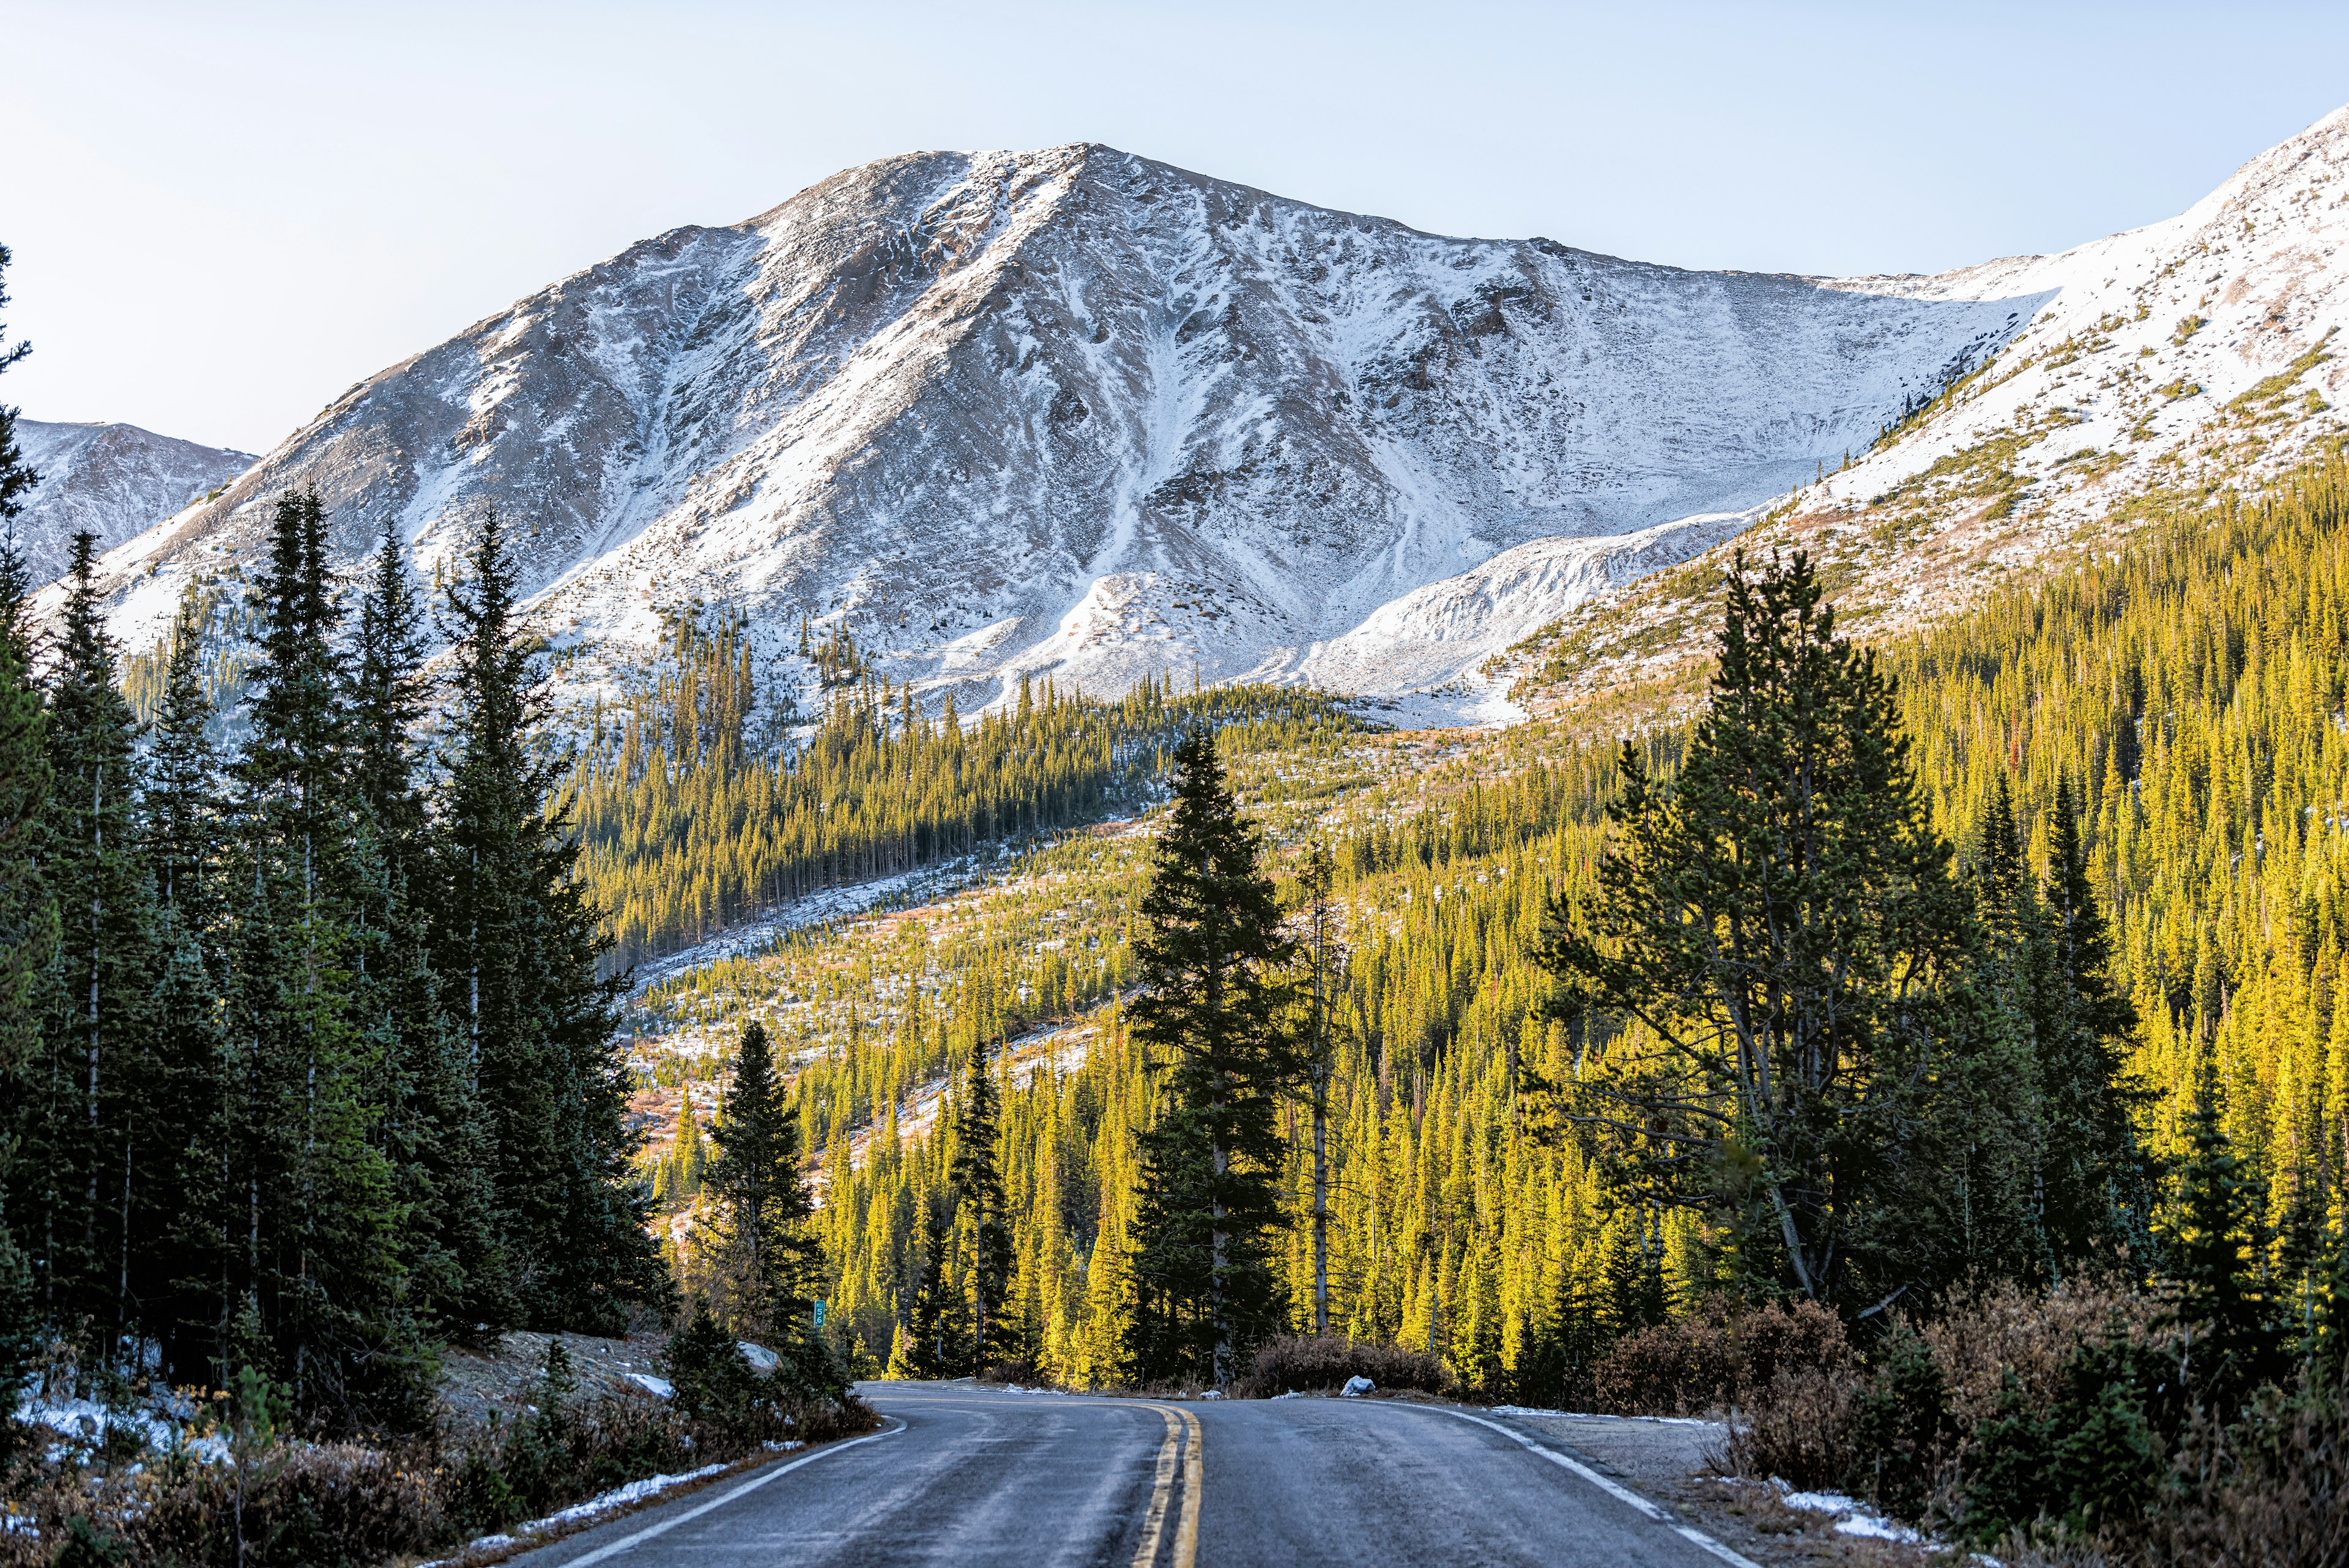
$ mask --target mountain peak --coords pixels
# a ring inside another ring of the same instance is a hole
[[[220,496],[109,558],[126,638],[150,637],[180,580],[235,582],[279,490],[316,483],[349,561],[389,522],[424,571],[447,562],[478,508],[496,503],[517,521],[535,612],[585,680],[617,672],[693,604],[730,606],[772,668],[788,669],[802,619],[849,628],[887,677],[979,703],[1046,674],[1104,693],[1170,670],[1406,691],[1448,682],[1569,604],[1708,545],[1942,390],[1990,363],[2053,357],[2050,320],[2093,324],[2092,298],[2140,286],[2203,211],[2054,257],[2013,258],[1938,276],[1819,279],[1655,267],[1544,242],[1449,238],[1276,196],[1086,141],[1030,151],[912,152],[842,171],[739,225],[672,230],[558,283],[356,388]],[[2269,207],[2334,154],[2338,117],[2258,160],[2211,199]],[[2242,333],[2292,342],[2332,284],[2311,275]],[[1927,444],[1904,436],[1861,463],[1888,476]]]

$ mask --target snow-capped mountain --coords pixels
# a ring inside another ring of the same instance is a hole
[[[2215,191],[2178,217],[2049,256],[2008,259],[1940,276],[1848,279],[1838,286],[1942,301],[2007,295],[2047,301],[2023,330],[1950,396],[1843,472],[1804,490],[1745,545],[1800,545],[1834,566],[1846,625],[1877,635],[1961,609],[2004,575],[2126,532],[2138,514],[2121,504],[2159,490],[2188,493],[2272,473],[2349,432],[2343,408],[2349,362],[2349,108],[2247,162]],[[1558,634],[1583,648],[1581,684],[1611,683],[1628,666],[1688,657],[1694,644],[1655,635],[1666,622],[1689,623],[1684,603],[1696,585],[1687,579],[1619,591],[1605,608],[1622,645],[1602,649],[1571,619]]]
[[[222,486],[257,461],[253,455],[162,436],[127,423],[45,423],[20,418],[14,428],[26,462],[41,476],[16,521],[18,542],[35,581],[46,582],[67,570],[73,535],[88,530],[107,547],[131,538]]]
[[[663,614],[695,601],[739,607],[771,649],[796,639],[802,616],[845,624],[891,676],[991,700],[1024,671],[1110,692],[1158,670],[1326,679],[1358,690],[1402,690],[1454,676],[1585,592],[1712,542],[1724,521],[1837,462],[1905,404],[1993,354],[2047,299],[2030,278],[1936,289],[1650,266],[1537,241],[1454,240],[1276,197],[1090,144],[1030,153],[910,154],[846,171],[738,226],[675,230],[565,280],[353,389],[227,490],[110,556],[121,632],[134,646],[153,637],[183,582],[249,563],[275,493],[316,484],[350,559],[388,524],[429,571],[459,547],[474,508],[496,503],[523,531],[537,613],[556,641],[585,645],[586,673],[651,644]]]

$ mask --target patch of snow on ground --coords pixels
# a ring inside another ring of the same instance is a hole
[[[1785,1491],[1780,1497],[1781,1504],[1793,1510],[1838,1515],[1833,1529],[1840,1534],[1909,1542],[1922,1539],[1916,1531],[1876,1513],[1854,1499],[1842,1493],[1809,1491]]]
[[[796,930],[869,912],[889,902],[926,902],[958,888],[970,879],[975,862],[966,857],[875,880],[823,890],[802,898],[696,945],[637,966],[633,994],[640,995],[661,981],[718,961],[758,952],[781,937]]]
[[[532,1534],[569,1523],[584,1521],[648,1499],[668,1490],[722,1472],[728,1467],[714,1463],[690,1471],[675,1474],[659,1474],[625,1484],[582,1503],[519,1527],[523,1534]]]
[[[1719,1424],[1699,1417],[1668,1417],[1647,1416],[1627,1416],[1569,1412],[1562,1410],[1509,1405],[1494,1407],[1492,1413],[1503,1417],[1630,1422],[1699,1427],[1709,1427]]]

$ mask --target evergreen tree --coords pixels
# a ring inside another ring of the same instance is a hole
[[[2045,1166],[2039,1212],[2058,1279],[2087,1260],[2131,1249],[2143,1263],[2149,1261],[2152,1174],[2138,1137],[2135,1118],[2154,1096],[2128,1068],[2127,1054],[2137,1023],[2136,1009],[2112,984],[2108,930],[2094,890],[2069,787],[2057,787],[2050,834],[2046,898],[2048,960],[2038,971],[2045,1012],[2037,1033]]]
[[[1301,1033],[1310,1122],[1313,1318],[1316,1334],[1329,1334],[1329,1264],[1330,1177],[1328,1139],[1330,1085],[1336,1063],[1330,995],[1336,956],[1335,920],[1330,894],[1336,870],[1326,842],[1317,836],[1309,850],[1302,878],[1308,930],[1304,956],[1309,967],[1306,990],[1307,1014]]]
[[[357,804],[358,853],[353,882],[355,1006],[376,1061],[381,1113],[377,1133],[404,1217],[400,1242],[410,1306],[429,1324],[470,1334],[512,1326],[521,1311],[497,1228],[487,1128],[459,1033],[452,1025],[430,960],[428,910],[436,898],[436,873],[415,732],[428,704],[422,636],[424,610],[393,527],[387,522],[360,597],[346,694],[349,723],[350,787]]]
[[[1907,1199],[1913,1226],[1929,1240],[1914,1268],[1921,1280],[1944,1283],[1971,1277],[2048,1277],[2054,1265],[2043,1219],[2044,1147],[2037,1054],[2048,952],[2044,916],[2032,880],[2008,780],[2002,773],[1993,779],[1969,878],[1974,914],[1962,962],[1954,965],[1944,1034],[1930,1068],[1930,1102],[1912,1156],[1921,1180]]]
[[[248,737],[236,762],[235,842],[229,867],[236,915],[227,956],[223,1019],[227,1039],[219,1127],[223,1272],[215,1316],[223,1378],[260,1354],[305,1411],[328,1420],[404,1427],[420,1419],[422,1359],[415,1319],[403,1304],[397,1191],[376,1137],[380,1105],[369,1096],[372,1039],[356,1005],[352,956],[362,855],[349,782],[348,735],[335,640],[341,618],[327,573],[325,512],[316,493],[285,493],[274,507],[269,564],[255,591],[260,606]],[[257,1345],[233,1330],[234,1318],[248,1308],[262,1338]]]
[[[37,980],[48,968],[57,935],[56,904],[38,871],[49,782],[44,713],[33,684],[23,611],[25,572],[15,546],[14,521],[37,476],[25,463],[15,436],[16,408],[0,402],[0,1449],[14,1424],[14,1395],[30,1367],[36,1295],[27,1241],[35,1209],[26,1200],[40,1179],[17,1158],[36,1103],[32,1068],[37,1045],[33,1004]],[[7,346],[0,331],[0,373],[22,360],[28,345]],[[0,310],[6,306],[7,247],[0,246]]]
[[[955,1148],[948,1177],[967,1223],[966,1279],[969,1289],[973,1367],[976,1374],[1009,1356],[1018,1328],[1006,1313],[1012,1262],[1006,1196],[998,1158],[999,1096],[988,1070],[988,1052],[984,1041],[973,1044],[955,1121]]]
[[[38,1013],[45,1054],[38,1141],[26,1150],[43,1168],[48,1186],[40,1284],[56,1321],[98,1330],[90,1347],[105,1359],[115,1340],[134,1325],[133,1295],[154,1290],[143,1245],[135,1281],[132,1247],[163,1229],[173,1194],[163,1178],[182,1141],[153,1050],[154,920],[152,888],[135,832],[134,721],[115,683],[115,659],[92,578],[97,536],[77,534],[47,727],[52,786],[43,870],[60,913],[59,940]]]
[[[1930,1185],[1913,1162],[1918,1088],[1936,1054],[1940,984],[1966,943],[1965,904],[1917,794],[1894,689],[1869,655],[1837,637],[1815,570],[1802,554],[1748,576],[1742,555],[1731,577],[1710,707],[1694,727],[1675,786],[1658,785],[1635,745],[1621,748],[1619,800],[1608,813],[1617,838],[1587,909],[1561,901],[1547,956],[1568,1021],[1600,1036],[1590,1053],[1609,1068],[1578,1083],[1573,1119],[1621,1182],[1657,1202],[1730,1210],[1771,1265],[1756,1284],[1860,1310],[1898,1292],[1913,1277],[1919,1248],[1902,1231],[1903,1188]]]
[[[787,1346],[807,1339],[812,1303],[812,1285],[821,1271],[822,1254],[807,1226],[813,1209],[801,1178],[797,1121],[790,1113],[763,1024],[754,1020],[743,1027],[731,1080],[710,1137],[719,1151],[705,1171],[704,1185],[717,1210],[712,1246],[727,1287],[734,1331]]]
[[[1147,1376],[1200,1376],[1220,1386],[1229,1381],[1253,1341],[1278,1330],[1285,1312],[1268,1261],[1271,1234],[1283,1220],[1276,1188],[1283,1153],[1275,1117],[1278,1094],[1298,1075],[1280,1022],[1278,974],[1292,958],[1270,882],[1258,867],[1256,834],[1238,814],[1209,734],[1195,729],[1175,750],[1174,804],[1154,849],[1153,879],[1141,902],[1133,966],[1140,992],[1130,1010],[1133,1031],[1164,1077],[1171,1107],[1142,1138],[1143,1170],[1135,1264],[1148,1323],[1138,1331]]]
[[[219,790],[220,758],[208,735],[211,711],[200,668],[203,624],[192,589],[181,602],[166,652],[165,684],[146,759],[138,820],[139,851],[152,883],[154,991],[134,1136],[149,1148],[150,1179],[141,1184],[133,1288],[141,1330],[157,1343],[160,1365],[175,1384],[209,1381],[212,1371],[212,1303],[222,1260],[217,1224],[222,1184],[213,1137],[221,1113],[219,1011],[222,903],[220,883],[220,840],[225,823]]]
[[[968,1303],[947,1276],[947,1263],[953,1250],[951,1208],[940,1193],[923,1205],[922,1268],[906,1316],[897,1355],[894,1352],[889,1376],[927,1379],[953,1376],[967,1363]]]
[[[2208,1085],[2187,1118],[2187,1147],[2164,1236],[2168,1275],[2174,1293],[2171,1319],[2188,1333],[2184,1369],[2189,1386],[2228,1417],[2258,1385],[2280,1380],[2284,1369],[2282,1314],[2265,1265],[2268,1189],[2252,1162],[2233,1149]]]
[[[626,1069],[613,1037],[625,976],[598,979],[599,916],[573,875],[577,846],[545,808],[563,759],[534,753],[529,736],[543,713],[536,644],[518,621],[516,571],[501,518],[492,509],[483,514],[469,552],[467,580],[449,587],[446,631],[453,648],[453,694],[430,923],[432,960],[483,1115],[492,1184],[523,1318],[537,1326],[617,1332],[627,1303],[657,1300],[665,1293],[657,1250],[644,1226],[649,1196],[634,1178],[623,1120]]]

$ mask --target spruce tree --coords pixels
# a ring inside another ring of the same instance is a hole
[[[57,938],[57,907],[38,870],[49,781],[43,709],[33,683],[23,606],[26,587],[23,564],[15,548],[14,521],[37,477],[24,462],[15,436],[16,409],[0,401],[0,1391],[21,1387],[35,1347],[33,1323],[37,1303],[31,1262],[35,1209],[26,1199],[43,1179],[17,1158],[36,1105],[33,1067],[37,1044],[33,1004],[37,981],[49,966]],[[0,329],[0,373],[22,360],[28,345],[7,346]],[[15,1413],[12,1406],[0,1413],[0,1449],[5,1449]],[[7,248],[0,244],[0,309],[5,309]]]
[[[534,748],[532,736],[543,713],[537,643],[521,623],[515,564],[498,513],[484,512],[469,551],[464,579],[448,587],[445,631],[453,648],[453,698],[440,791],[430,955],[482,1113],[502,1241],[523,1319],[537,1327],[618,1332],[629,1303],[661,1300],[667,1290],[657,1247],[645,1228],[649,1196],[634,1174],[624,1115],[627,1072],[614,1038],[626,975],[599,977],[600,916],[573,875],[578,846],[547,805],[564,758]]]
[[[2187,1155],[2181,1164],[2164,1233],[2166,1269],[2173,1298],[2169,1318],[2188,1334],[2183,1360],[2188,1386],[2229,1418],[2251,1391],[2262,1383],[2280,1381],[2284,1370],[2282,1315],[2266,1266],[2268,1185],[2251,1160],[2235,1150],[2222,1127],[2214,1091],[2206,1080],[2186,1121]]]
[[[381,1106],[368,1092],[381,1064],[356,999],[357,903],[365,846],[357,830],[336,636],[341,618],[327,571],[325,510],[315,493],[284,494],[274,511],[269,564],[261,580],[248,736],[235,763],[234,843],[228,870],[236,919],[227,950],[225,1078],[217,1138],[224,1168],[222,1224],[225,1263],[216,1321],[224,1378],[249,1355],[262,1354],[304,1409],[326,1421],[400,1426],[420,1419],[422,1357],[414,1315],[403,1304],[397,1190],[375,1136]],[[258,1347],[233,1326],[241,1312],[259,1325]]]
[[[812,1305],[812,1287],[821,1271],[821,1253],[807,1226],[813,1209],[801,1177],[797,1120],[786,1102],[784,1086],[775,1072],[769,1038],[763,1025],[753,1019],[741,1033],[733,1074],[710,1136],[718,1153],[704,1172],[704,1185],[716,1210],[712,1247],[728,1285],[730,1316],[735,1331],[787,1347],[804,1337]]]
[[[1313,1304],[1315,1334],[1329,1334],[1329,1260],[1330,1176],[1328,1134],[1330,1089],[1336,1057],[1330,996],[1337,958],[1336,923],[1331,897],[1335,868],[1326,842],[1317,837],[1310,848],[1303,875],[1307,934],[1304,957],[1307,963],[1306,1015],[1301,1032],[1302,1055],[1310,1119]]]
[[[1169,1107],[1141,1138],[1143,1165],[1134,1266],[1148,1322],[1136,1329],[1148,1376],[1199,1377],[1223,1386],[1255,1342],[1279,1330],[1285,1312],[1269,1257],[1272,1232],[1284,1221],[1277,1189],[1283,1152],[1276,1119],[1278,1098],[1298,1073],[1280,1014],[1279,973],[1293,957],[1270,882],[1257,865],[1257,836],[1238,813],[1209,733],[1195,728],[1176,748],[1174,805],[1154,848],[1152,883],[1143,896],[1133,963],[1139,993],[1129,1011],[1133,1032],[1164,1077]]]
[[[1731,576],[1709,708],[1695,725],[1676,782],[1652,780],[1640,748],[1627,742],[1617,763],[1621,793],[1608,813],[1615,840],[1587,908],[1559,899],[1547,951],[1564,1019],[1594,1040],[1569,1115],[1615,1182],[1650,1200],[1736,1214],[1745,1246],[1763,1260],[1758,1285],[1867,1312],[1913,1280],[1921,1243],[1906,1232],[1905,1207],[1930,1181],[1915,1160],[1920,1103],[1941,1028],[1940,986],[1966,947],[1966,904],[1918,794],[1894,688],[1869,655],[1837,636],[1816,572],[1802,554],[1750,576],[1742,554]]]
[[[2037,1037],[2046,1156],[2042,1221],[2060,1276],[2094,1258],[2113,1259],[2126,1251],[2149,1262],[2153,1174],[2137,1133],[2137,1117],[2155,1096],[2128,1068],[2127,1051],[2137,1023],[2136,1009],[2113,985],[2107,924],[2096,900],[2069,787],[2058,787],[2051,826],[2046,898],[2048,960],[2038,970],[2046,1002]]]
[[[148,751],[140,823],[141,852],[153,878],[158,982],[154,995],[152,1049],[160,1068],[156,1096],[176,1124],[157,1148],[166,1164],[160,1176],[172,1199],[153,1237],[156,1278],[143,1292],[141,1309],[160,1346],[160,1362],[174,1385],[213,1381],[218,1301],[223,1263],[221,1071],[225,1042],[220,1031],[221,982],[225,971],[225,909],[222,837],[229,823],[220,792],[222,763],[209,732],[212,714],[202,675],[205,618],[193,587],[182,596],[168,645],[164,687]]]
[[[973,1044],[960,1101],[956,1108],[954,1153],[948,1177],[966,1221],[967,1248],[965,1277],[969,1290],[972,1367],[976,1374],[1009,1356],[1017,1328],[1006,1313],[1012,1262],[1007,1199],[998,1157],[999,1096],[988,1070],[988,1051],[983,1040]]]
[[[392,524],[387,523],[361,590],[347,683],[351,779],[360,844],[353,878],[355,1007],[379,1069],[377,1089],[382,1110],[376,1133],[404,1215],[400,1241],[410,1306],[429,1324],[465,1334],[502,1330],[518,1321],[520,1309],[497,1225],[486,1127],[460,1034],[451,1021],[429,960],[429,910],[438,897],[416,730],[429,701],[423,644],[424,608]]]
[[[60,1320],[86,1324],[109,1345],[132,1325],[134,1293],[153,1290],[145,1242],[168,1223],[171,1162],[183,1142],[152,1046],[155,938],[152,886],[135,831],[135,721],[117,687],[114,653],[93,579],[97,536],[77,534],[47,726],[51,777],[44,873],[59,911],[59,939],[38,1012],[45,1058],[40,1137],[26,1150],[44,1168],[49,1187],[41,1286]],[[141,1245],[134,1281],[133,1238]]]
[[[1971,1277],[2048,1277],[2054,1264],[2043,1224],[2044,1141],[2036,1044],[2044,994],[2045,921],[2029,870],[2008,779],[1999,774],[1980,824],[1971,873],[1963,883],[1972,895],[1973,913],[1962,961],[1953,964],[1945,1030],[1930,1069],[1930,1097],[1911,1169],[1920,1179],[1905,1199],[1906,1216],[1925,1242],[1912,1264],[1919,1282],[1941,1283]]]
[[[921,1271],[904,1321],[903,1359],[893,1355],[892,1376],[927,1379],[955,1376],[968,1361],[968,1302],[949,1278],[947,1265],[953,1250],[952,1204],[944,1193],[933,1194],[922,1206]]]

